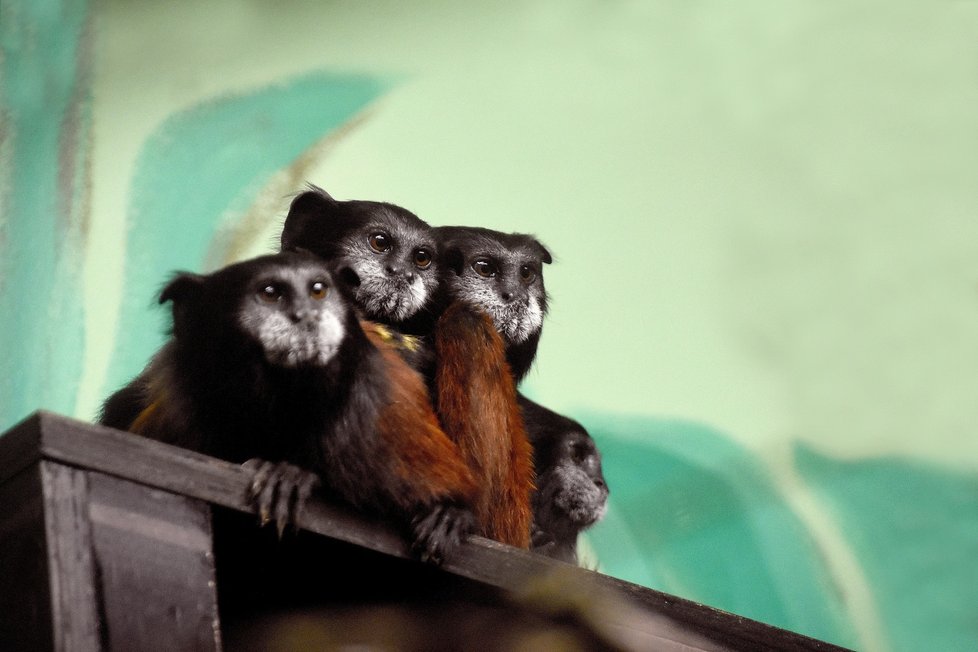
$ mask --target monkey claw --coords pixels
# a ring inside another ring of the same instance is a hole
[[[248,501],[252,503],[259,515],[261,525],[265,526],[273,519],[276,523],[277,532],[281,539],[287,526],[297,530],[304,506],[313,489],[320,485],[319,477],[314,473],[285,462],[270,462],[254,457],[241,465],[253,475],[248,488]]]

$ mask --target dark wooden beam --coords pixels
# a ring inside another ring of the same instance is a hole
[[[637,585],[473,536],[459,554],[442,565],[443,571],[500,589],[519,592],[529,579],[556,573],[599,594],[626,601],[631,607],[609,612],[610,626],[627,629],[660,649],[711,650],[840,650],[836,646]],[[244,513],[253,512],[246,495],[250,475],[239,466],[126,433],[39,411],[0,437],[0,486],[42,460],[92,472]],[[398,558],[411,559],[410,549],[402,537],[384,523],[362,516],[341,505],[315,500],[303,514],[300,526],[306,530]],[[80,635],[89,635],[84,628]]]

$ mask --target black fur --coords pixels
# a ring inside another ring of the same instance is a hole
[[[534,448],[534,461],[537,477],[537,488],[533,498],[534,521],[533,550],[554,558],[573,563],[577,562],[576,546],[579,533],[591,526],[603,517],[609,492],[601,467],[601,456],[593,440],[580,423],[556,413],[520,395],[518,399],[523,415],[527,431]]]
[[[141,374],[131,382],[108,397],[101,407],[98,419],[100,424],[122,430],[127,430],[149,403],[148,386],[145,374]]]
[[[236,463],[255,457],[296,461],[309,458],[320,427],[338,416],[331,413],[346,402],[346,378],[360,377],[359,366],[370,363],[356,351],[365,339],[351,310],[341,301],[336,302],[350,342],[325,366],[281,368],[265,360],[261,344],[241,328],[239,314],[241,307],[258,288],[265,274],[287,266],[315,264],[321,276],[329,281],[329,272],[310,256],[292,253],[263,257],[229,266],[208,276],[178,274],[161,292],[160,303],[173,302],[173,335],[147,367],[132,383],[106,400],[99,422],[118,428],[129,428],[135,407],[140,413],[154,397],[153,384],[163,384],[170,401],[186,402],[188,409],[171,413],[181,420],[169,423],[170,431],[158,435],[165,441]],[[314,400],[324,396],[334,396],[334,401]]]
[[[537,239],[527,234],[508,234],[479,227],[436,227],[435,232],[439,241],[441,277],[438,304],[442,308],[455,301],[461,300],[480,308],[490,315],[507,344],[507,360],[517,383],[525,376],[533,362],[542,330],[542,324],[548,308],[548,299],[543,280],[543,265],[552,263],[551,254]]]
[[[282,284],[287,293],[300,294],[315,280],[333,286],[326,264],[312,254],[288,252],[238,263],[206,276],[180,273],[164,288],[159,301],[173,303],[173,335],[138,378],[105,401],[99,422],[119,429],[130,429],[140,412],[158,410],[142,434],[236,463],[255,460],[274,462],[273,468],[256,461],[248,464],[256,476],[252,496],[263,511],[274,508],[280,517],[282,507],[261,503],[269,482],[287,487],[290,501],[301,501],[311,482],[296,475],[296,467],[311,470],[327,489],[357,508],[401,517],[406,531],[414,521],[433,515],[442,520],[447,508],[457,521],[426,535],[455,537],[472,515],[458,512],[454,504],[412,504],[392,468],[398,463],[377,432],[378,415],[389,404],[390,385],[382,354],[367,338],[352,307],[339,292],[330,291],[324,300],[283,305],[284,322],[276,306],[262,305],[261,291],[270,284]],[[284,363],[247,323],[250,315],[263,327],[269,314],[286,324],[283,331],[300,339],[298,346],[283,346],[283,356],[312,338],[319,349],[333,351],[331,341],[339,343],[327,361],[315,355]],[[444,542],[426,539],[421,553],[439,557]]]

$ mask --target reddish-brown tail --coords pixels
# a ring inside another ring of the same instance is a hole
[[[435,376],[435,406],[444,431],[456,442],[475,477],[479,490],[475,503],[475,512],[485,536],[507,544],[529,548],[532,514],[530,500],[533,484],[532,448],[528,440],[517,401],[515,384],[505,356],[505,344],[487,315],[460,302],[449,307],[438,320],[435,332],[436,369]]]

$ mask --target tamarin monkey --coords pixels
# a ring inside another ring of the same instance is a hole
[[[508,234],[478,227],[437,227],[441,260],[439,301],[444,304],[460,300],[479,308],[489,315],[506,342],[506,354],[517,382],[525,376],[534,359],[548,305],[548,295],[544,286],[543,265],[552,263],[552,255],[536,238],[526,234]],[[534,526],[532,546],[534,550],[565,561],[576,562],[577,534],[603,517],[608,491],[601,468],[600,455],[592,439],[581,425],[520,395],[518,399],[526,431],[533,446],[536,487],[532,501]]]
[[[309,253],[285,252],[234,264],[208,275],[179,273],[163,289],[159,301],[173,303],[173,335],[135,380],[106,401],[100,422],[248,466],[254,474],[253,497],[265,520],[273,513],[280,524],[294,522],[310,489],[317,483],[358,509],[400,520],[422,558],[440,561],[475,527],[471,506],[478,488],[457,446],[443,433],[432,410],[424,379],[404,362],[379,327],[360,320],[341,292],[337,292],[326,263]],[[126,422],[135,404],[141,407],[136,419]]]
[[[438,305],[436,294],[439,284],[437,242],[433,229],[411,212],[391,204],[365,201],[337,201],[315,186],[293,199],[281,235],[282,247],[300,247],[321,256],[338,269],[353,299],[364,314],[405,333],[422,336],[420,350],[408,355],[412,365],[423,372],[431,384],[433,403],[444,431],[458,446],[476,478],[479,489],[474,505],[481,535],[526,549],[530,542],[532,471],[532,449],[527,440],[515,395],[515,383],[506,360],[505,345],[490,319],[471,305]]]
[[[519,395],[518,399],[527,429],[533,445],[537,487],[533,497],[534,525],[532,546],[534,551],[571,563],[577,563],[577,539],[580,532],[592,526],[604,516],[609,490],[602,471],[601,456],[592,438],[581,424]]]
[[[420,335],[430,332],[435,316],[429,310],[438,286],[435,237],[429,225],[406,209],[389,203],[357,200],[337,201],[321,188],[312,186],[292,201],[281,235],[281,249],[303,248],[331,262],[354,301],[366,318],[395,328],[402,333]]]

